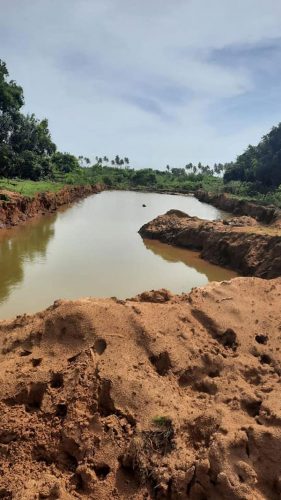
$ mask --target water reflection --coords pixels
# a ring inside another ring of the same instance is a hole
[[[57,215],[55,214],[50,216],[46,216],[19,227],[8,230],[1,230],[0,235],[0,304],[4,302],[9,296],[13,289],[23,281],[24,277],[24,269],[26,264],[33,263],[37,260],[41,261],[45,258],[48,244],[55,235],[54,225]]]
[[[65,207],[55,215],[45,216],[14,229],[0,232],[0,318],[5,318],[24,313],[31,313],[45,308],[58,298],[73,299],[83,296],[94,296],[98,297],[115,296],[121,298],[131,297],[145,290],[167,288],[176,293],[190,290],[193,286],[203,286],[210,280],[224,280],[234,276],[231,272],[199,259],[198,254],[150,241],[145,245],[137,231],[143,224],[172,208],[182,210],[187,213],[212,220],[224,215],[214,207],[200,203],[195,197],[162,195],[150,193],[121,192],[105,192],[84,199],[70,207]]]
[[[224,269],[219,266],[210,263],[200,258],[199,252],[194,251],[177,247],[160,242],[156,240],[147,239],[143,239],[143,242],[146,248],[167,262],[179,263],[183,263],[190,268],[194,269],[201,274],[205,275],[208,281],[220,281],[233,278],[238,275],[233,271]]]

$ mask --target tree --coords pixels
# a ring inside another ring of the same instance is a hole
[[[119,155],[116,155],[115,160],[115,164],[118,165],[120,164],[120,159]]]
[[[235,163],[225,165],[224,181],[228,182],[232,180],[237,180],[247,182],[254,182],[259,184],[267,189],[276,189],[281,183],[281,122],[277,127],[273,127],[270,132],[263,137],[257,146],[249,145],[245,151],[245,152],[238,156]]]
[[[143,169],[136,171],[133,175],[131,181],[133,185],[150,186],[151,186],[155,185],[157,180],[156,175],[156,173],[151,169]]]
[[[171,171],[173,175],[177,177],[181,177],[186,175],[185,173],[185,169],[183,168],[172,168]]]
[[[7,113],[11,113],[18,112],[24,103],[23,91],[22,87],[18,86],[13,80],[7,81],[9,74],[5,62],[0,59],[0,114]]]
[[[76,157],[70,153],[66,153],[56,152],[52,157],[52,161],[57,170],[63,173],[69,173],[73,172],[79,168],[79,163]]]
[[[81,155],[78,156],[78,161],[81,168],[88,166],[91,163],[89,158],[87,157],[85,157]]]
[[[9,177],[14,176],[25,178],[30,178],[35,180],[52,174],[52,164],[51,157],[56,152],[56,147],[51,138],[47,119],[39,120],[32,114],[25,115],[20,112],[20,109],[24,103],[23,90],[12,80],[8,80],[9,73],[4,62],[0,60],[0,175]]]
[[[20,154],[25,150],[31,151],[40,156],[50,155],[55,152],[56,148],[55,144],[52,142],[48,126],[48,121],[45,119],[41,121],[36,119],[34,115],[27,115],[19,114],[14,121],[14,126],[9,138],[9,143],[14,152]]]

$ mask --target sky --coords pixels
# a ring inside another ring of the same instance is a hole
[[[33,112],[40,118],[48,117],[53,140],[60,150],[93,158],[97,156],[128,156],[134,168],[149,167],[163,169],[167,164],[178,168],[190,162],[208,163],[232,161],[250,144],[257,144],[261,137],[281,120],[281,0],[12,0],[0,0],[0,58],[6,62],[12,79],[23,86],[25,97],[25,112]]]

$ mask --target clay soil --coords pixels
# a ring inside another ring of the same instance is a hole
[[[119,301],[115,299],[85,299],[77,301],[58,301],[44,312],[0,323],[1,380],[0,391],[0,497],[7,499],[137,499],[246,499],[250,500],[279,499],[281,491],[281,404],[280,399],[281,279],[236,278],[228,282],[215,283],[180,296],[174,296],[165,290],[146,292],[134,299]]]
[[[7,200],[0,199],[0,229],[7,228],[21,224],[32,218],[52,212],[54,212],[60,207],[71,203],[92,194],[102,191],[103,187],[102,185],[97,184],[95,185],[68,186],[55,193],[52,192],[40,193],[31,198],[22,195],[18,193],[5,190],[0,190],[0,195],[4,196]]]
[[[143,238],[157,239],[163,242],[181,247],[201,251],[201,257],[213,263],[230,268],[245,276],[255,276],[265,278],[273,278],[281,276],[281,229],[276,226],[274,221],[271,225],[260,225],[256,219],[248,216],[234,217],[230,219],[218,221],[209,221],[190,216],[178,210],[170,210],[165,214],[158,217],[144,225],[139,232]]]

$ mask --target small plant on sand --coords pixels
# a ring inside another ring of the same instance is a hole
[[[130,469],[136,473],[141,484],[144,483],[149,479],[153,479],[153,474],[154,464],[158,462],[159,456],[163,456],[172,451],[174,447],[174,432],[172,420],[171,418],[164,416],[158,416],[152,419],[153,429],[141,431],[135,436],[132,439],[126,453],[122,456],[122,465],[126,468]]]
[[[148,447],[152,450],[163,455],[167,453],[172,450],[173,444],[174,430],[172,420],[170,417],[164,416],[157,416],[152,419],[154,426],[158,428],[145,432]]]
[[[172,426],[172,420],[170,417],[166,416],[155,416],[152,420],[153,423],[158,427],[164,427],[168,428]]]

